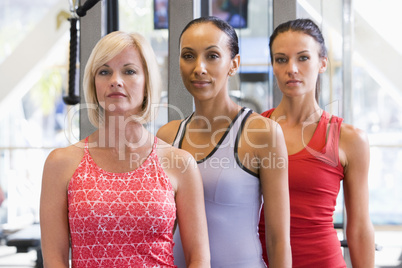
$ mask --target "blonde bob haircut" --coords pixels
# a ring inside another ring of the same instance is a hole
[[[145,90],[141,114],[133,115],[131,119],[142,124],[148,123],[155,118],[156,110],[160,99],[161,79],[159,68],[154,52],[149,42],[141,35],[137,33],[128,33],[120,31],[116,31],[110,33],[102,38],[96,45],[92,51],[87,63],[84,74],[83,83],[83,88],[85,99],[87,106],[88,116],[91,123],[97,128],[104,123],[104,110],[99,104],[96,93],[95,82],[95,77],[98,69],[112,59],[126,48],[131,46],[136,48],[139,52],[145,75]]]

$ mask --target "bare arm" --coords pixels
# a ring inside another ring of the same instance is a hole
[[[349,125],[343,124],[341,129],[340,150],[340,155],[344,160],[345,171],[344,184],[344,194],[347,217],[346,235],[350,252],[352,264],[354,268],[365,267],[374,267],[374,257],[375,247],[373,226],[370,220],[369,213],[368,175],[370,156],[368,140],[366,135],[363,131],[356,129]]]
[[[265,228],[266,230],[266,242],[268,254],[269,264],[271,268],[284,267],[292,267],[292,262],[290,242],[290,210],[288,180],[288,159],[285,141],[280,126],[272,120],[258,116],[248,119],[255,119],[250,124],[249,129],[260,131],[249,134],[250,139],[254,145],[254,151],[260,162],[259,173],[264,201]]]
[[[57,149],[50,154],[46,161],[43,172],[41,196],[40,201],[40,217],[42,250],[44,262],[44,266],[53,268],[64,267],[69,267],[69,235],[68,224],[67,201],[67,187],[65,159],[64,152],[67,149]]]
[[[176,196],[177,218],[180,229],[180,234],[182,242],[184,254],[187,267],[196,268],[210,268],[210,256],[208,235],[204,201],[203,186],[200,173],[195,160],[191,155],[183,150],[172,148],[169,154],[171,162],[167,165],[169,168],[165,170],[172,182],[173,187],[176,189]]]

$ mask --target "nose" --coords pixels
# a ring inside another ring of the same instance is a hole
[[[114,72],[112,76],[111,77],[110,82],[110,86],[113,87],[121,87],[123,83],[122,84],[122,79],[119,73],[118,72]]]
[[[293,60],[289,60],[288,65],[288,72],[289,74],[293,74],[298,73],[298,68],[297,63]]]
[[[196,60],[196,64],[194,69],[194,73],[197,75],[203,75],[207,73],[206,69],[206,65],[205,62],[202,57],[200,57]]]

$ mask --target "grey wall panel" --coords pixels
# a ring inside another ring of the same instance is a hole
[[[103,1],[101,1],[88,11],[86,15],[79,20],[81,21],[80,28],[81,26],[80,33],[80,94],[81,98],[80,109],[80,140],[86,137],[97,129],[89,122],[82,86],[84,71],[87,61],[93,48],[103,35],[105,32],[105,21],[103,18],[105,13],[103,9],[104,9]]]
[[[292,20],[297,18],[297,0],[273,0],[273,26],[274,28],[278,26],[280,24],[289,20]],[[273,106],[275,107],[278,105],[282,98],[282,94],[277,85],[276,80],[274,77],[273,94]]]
[[[196,0],[192,1],[186,0],[175,0],[169,2],[169,54],[168,59],[169,63],[168,72],[168,102],[169,106],[168,111],[168,121],[182,119],[193,111],[193,99],[192,97],[185,88],[180,77],[179,62],[179,38],[182,30],[186,24],[194,18],[199,17],[200,11],[200,1]]]

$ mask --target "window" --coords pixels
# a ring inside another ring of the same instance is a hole
[[[381,4],[381,9],[377,1],[355,0],[355,7],[354,11],[355,23],[354,34],[353,79],[353,117],[355,126],[366,131],[369,137],[371,157],[369,181],[370,193],[370,210],[371,218],[374,224],[384,225],[402,224],[402,194],[402,181],[401,177],[402,171],[402,113],[402,84],[399,78],[400,72],[400,63],[402,59],[402,36],[394,33],[392,25],[402,22],[398,12],[402,7],[402,2],[397,0],[388,0]]]
[[[402,224],[402,195],[401,164],[402,158],[402,107],[402,85],[399,78],[400,62],[402,55],[402,37],[393,31],[391,25],[395,25],[400,18],[396,12],[402,7],[399,0],[388,0],[385,8],[378,8],[378,1],[353,0],[353,24],[350,55],[351,59],[351,92],[344,92],[343,75],[343,62],[345,58],[342,47],[345,36],[342,29],[344,8],[342,1],[320,1],[298,0],[298,17],[311,17],[322,29],[328,50],[329,58],[329,67],[322,79],[322,88],[320,105],[331,113],[344,117],[342,106],[350,102],[351,106],[344,106],[345,110],[350,116],[350,121],[345,122],[365,131],[369,137],[371,158],[369,174],[370,213],[373,224],[378,225]],[[343,201],[341,192],[335,214],[335,221],[342,221]],[[346,101],[344,101],[344,94],[348,94]]]
[[[229,93],[233,100],[242,106],[246,106],[258,113],[260,113],[272,107],[272,69],[270,61],[268,42],[272,29],[272,1],[260,0],[238,1],[232,1],[238,3],[235,5],[229,5],[230,0],[222,1],[213,1],[212,12],[216,11],[223,18],[229,19],[234,16],[227,15],[226,13],[231,13],[225,9],[230,9],[232,13],[239,14],[246,20],[244,24],[235,26],[239,39],[240,68],[237,75],[230,78]]]
[[[6,223],[14,228],[39,221],[39,197],[43,166],[46,158],[51,149],[69,145],[67,133],[73,133],[72,127],[77,130],[77,124],[66,124],[68,107],[63,103],[62,99],[67,83],[69,24],[67,20],[61,20],[58,30],[56,26],[56,17],[60,7],[60,1],[52,0],[43,1],[0,1],[0,66],[3,83],[16,80],[17,84],[1,88],[0,111],[0,223]],[[24,58],[16,65],[11,64],[22,55],[26,46],[34,49],[40,61],[31,62],[29,58]],[[37,51],[35,47],[39,42],[40,33],[48,29],[42,25],[50,25],[51,31],[47,32],[45,52]],[[60,8],[68,10],[68,2]]]

